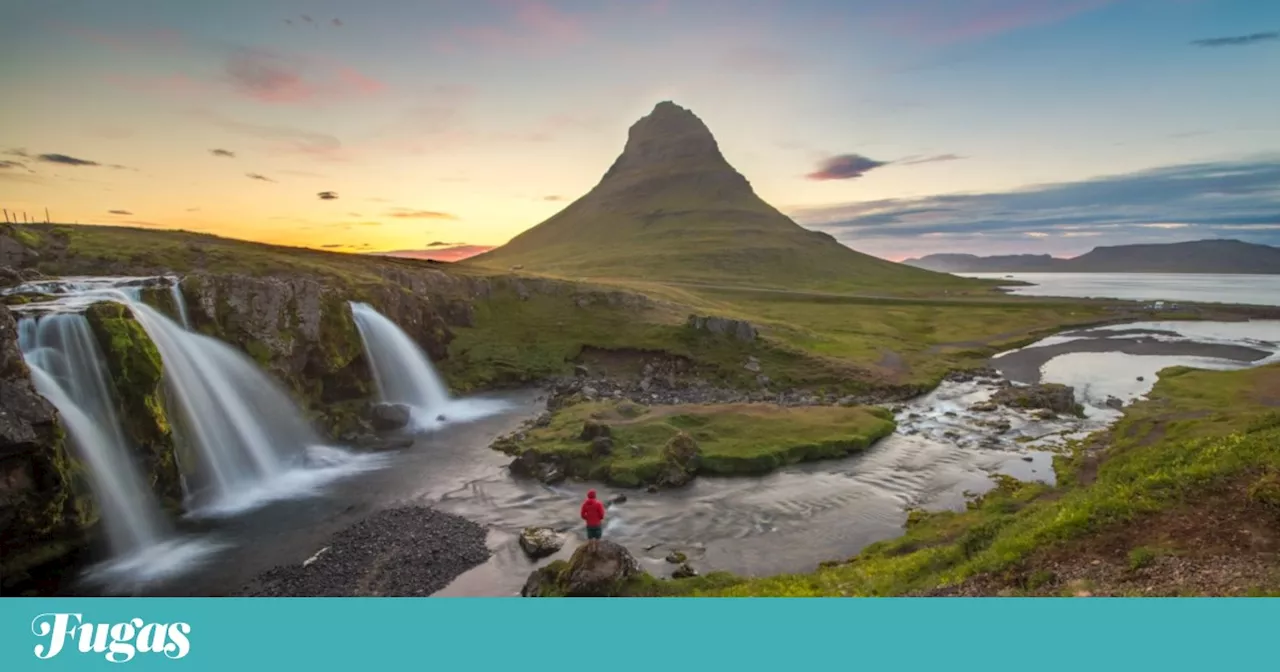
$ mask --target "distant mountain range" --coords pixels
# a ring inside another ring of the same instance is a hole
[[[1098,247],[1083,255],[1072,258],[1055,258],[1048,255],[1018,255],[980,256],[964,254],[936,254],[904,260],[904,264],[923,269],[951,273],[1071,272],[1076,273],[1201,273],[1280,274],[1280,248],[1235,240],[1215,239],[1179,243],[1130,245]]]

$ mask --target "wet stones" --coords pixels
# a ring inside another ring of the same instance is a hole
[[[382,403],[372,406],[370,413],[370,422],[375,430],[381,432],[392,431],[404,428],[411,420],[411,410],[406,404]]]
[[[993,395],[991,401],[1000,405],[1023,409],[1048,411],[1054,414],[1066,414],[1083,416],[1083,407],[1075,401],[1074,387],[1052,383],[1042,383],[1033,385],[1002,388]]]
[[[552,555],[560,550],[565,543],[563,536],[550,527],[529,527],[523,529],[519,537],[519,543],[522,549],[530,559],[537,560]]]

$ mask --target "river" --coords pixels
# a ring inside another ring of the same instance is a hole
[[[898,409],[899,431],[856,457],[792,466],[760,478],[698,478],[687,488],[657,493],[627,491],[628,500],[611,508],[604,536],[626,545],[653,574],[665,575],[672,568],[662,558],[671,550],[683,550],[700,571],[722,570],[749,575],[810,571],[821,561],[851,557],[868,544],[900,534],[908,508],[959,509],[970,496],[990,488],[992,473],[1053,482],[1052,454],[1066,440],[1102,428],[1120,416],[1105,403],[1111,395],[1126,403],[1148,392],[1158,369],[1177,364],[1226,369],[1260,364],[1280,359],[1280,321],[1256,322],[1147,323],[1061,334],[992,360],[1009,378],[1074,384],[1087,413],[1084,419],[1038,421],[1016,411],[974,412],[969,407],[988,398],[996,386],[988,381],[951,382]],[[331,535],[375,510],[407,504],[426,505],[463,516],[489,528],[490,561],[456,578],[439,596],[513,596],[536,565],[568,556],[581,539],[578,505],[589,486],[598,488],[605,499],[622,491],[582,482],[553,486],[512,478],[505,467],[511,459],[487,447],[491,441],[544,409],[539,391],[526,391],[492,398],[508,405],[501,414],[420,437],[412,448],[383,455],[383,468],[354,476],[311,498],[273,503],[251,514],[219,522],[210,532],[230,544],[216,562],[159,591],[166,594],[213,595],[232,593],[257,574],[275,565],[301,563],[325,546]],[[535,564],[525,557],[515,540],[520,529],[534,524],[569,529],[572,539],[559,554]],[[985,426],[998,418],[1010,422],[1004,433]]]
[[[1016,295],[1122,299],[1145,301],[1225,303],[1272,306],[1280,305],[1280,274],[1273,275],[1112,273],[957,273],[965,277],[1007,279],[1031,283],[1033,285],[1009,287],[1010,292]]]

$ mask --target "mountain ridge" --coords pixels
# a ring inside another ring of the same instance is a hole
[[[934,271],[950,273],[1051,272],[1060,273],[1165,273],[1280,274],[1280,248],[1232,239],[1206,239],[1173,243],[1098,246],[1089,252],[1073,258],[1055,258],[1048,255],[1005,255],[983,256],[963,254],[936,254],[903,260],[903,264]]]

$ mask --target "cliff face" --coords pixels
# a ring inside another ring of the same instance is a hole
[[[69,454],[56,409],[33,388],[28,368],[19,350],[16,320],[8,308],[0,305],[0,414],[0,536],[3,540],[3,556],[0,560],[0,584],[8,585],[29,568],[64,552],[80,540],[80,533],[96,520],[97,513],[77,474],[78,466]]]

